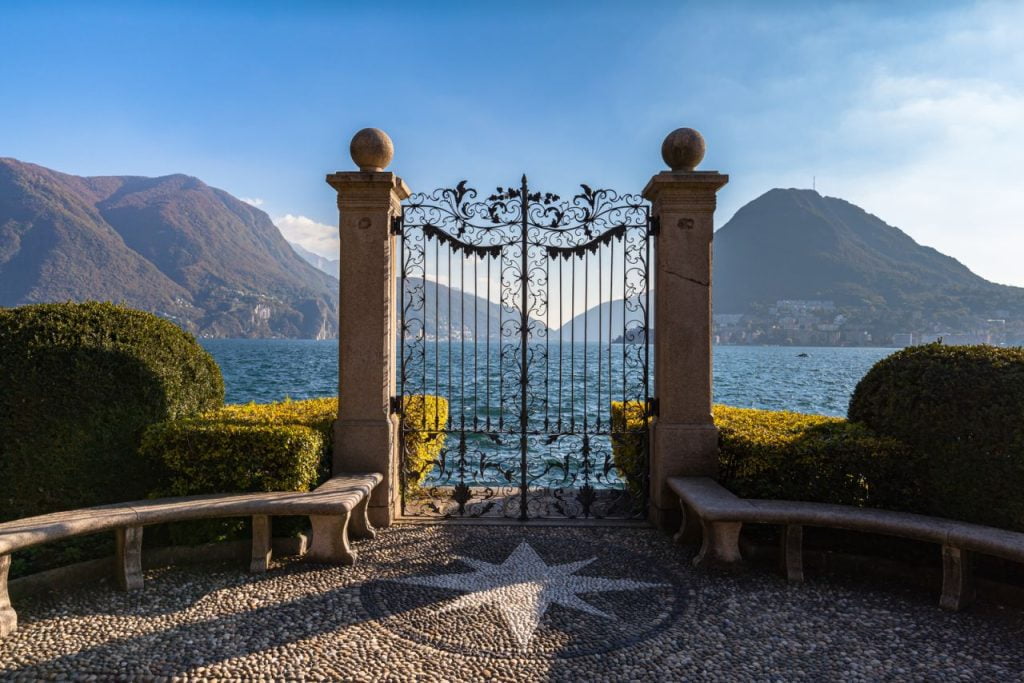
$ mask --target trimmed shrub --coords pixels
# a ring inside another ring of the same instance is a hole
[[[648,462],[647,455],[649,437],[648,432],[650,417],[641,401],[612,401],[611,406],[611,430],[612,452],[614,465],[625,481],[627,491],[635,498],[645,492]]]
[[[868,428],[838,418],[789,412],[736,408],[715,404],[712,415],[719,432],[720,479],[723,485],[741,497],[803,500],[900,509],[913,479],[914,460],[905,446],[896,440],[877,436]],[[643,484],[647,435],[644,413],[641,402],[612,402],[613,459],[616,466],[626,479],[628,490],[635,495]]]
[[[195,418],[165,422],[150,427],[144,435],[141,449],[144,456],[160,465],[164,474],[164,485],[151,493],[155,497],[218,493],[311,490],[328,476],[332,425],[337,413],[337,398],[326,398],[265,404],[228,405]],[[203,520],[171,526],[171,542],[188,545],[243,537],[246,520]],[[274,535],[290,535],[306,528],[307,520],[274,518]]]
[[[326,437],[323,433],[310,427],[294,424],[233,423],[206,418],[193,418],[166,422],[151,426],[144,434],[141,451],[145,456],[162,463],[168,473],[167,483],[155,491],[155,496],[179,496],[207,493],[287,491],[308,491],[318,483],[318,474],[325,450]]]
[[[170,322],[147,313],[108,303],[89,302],[33,305],[0,310],[0,521],[67,509],[142,498],[158,483],[158,472],[137,453],[142,431],[152,423],[189,416],[223,404],[224,386],[219,368],[193,337]]]
[[[878,436],[864,426],[838,418],[789,412],[738,408],[716,405],[713,409],[714,420],[719,430],[720,479],[722,484],[741,497],[798,500],[898,509],[903,508],[908,486],[912,486],[915,463],[907,448],[897,440]]]
[[[403,397],[403,420],[402,433],[404,456],[404,478],[409,491],[416,492],[432,470],[444,446],[446,437],[444,430],[448,422],[449,404],[447,398],[430,395],[410,395]]]
[[[217,410],[206,413],[205,418],[222,422],[238,424],[255,424],[274,425],[281,424],[302,425],[315,429],[323,434],[329,442],[333,424],[337,416],[338,408],[338,397],[294,400],[287,399],[281,402],[265,404],[254,403],[227,405]]]
[[[905,349],[877,362],[856,387],[850,403],[848,418],[908,444],[920,457],[919,483],[907,504],[924,513],[1024,531],[1024,397],[1024,349],[983,346],[946,346],[935,343]]]

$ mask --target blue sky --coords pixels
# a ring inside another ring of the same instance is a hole
[[[258,203],[290,238],[333,257],[336,204],[323,174],[352,168],[346,147],[353,132],[368,125],[386,129],[397,146],[392,168],[416,191],[467,180],[482,189],[515,181],[524,170],[536,188],[567,195],[581,182],[637,192],[662,165],[658,149],[665,134],[678,126],[693,126],[704,133],[710,149],[702,168],[726,171],[733,179],[720,195],[719,226],[742,205],[772,187],[816,187],[824,194],[846,198],[995,281],[1024,285],[1024,3],[859,2],[855,3],[518,2],[508,3],[10,2],[0,1],[0,153],[79,175],[186,173]]]

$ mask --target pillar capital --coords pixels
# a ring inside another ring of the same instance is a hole
[[[691,210],[704,211],[714,211],[716,207],[716,194],[719,189],[729,182],[729,176],[715,171],[664,171],[653,176],[642,192],[644,198],[652,202],[656,216],[665,210],[674,212]]]
[[[388,172],[339,171],[326,176],[326,182],[338,192],[339,209],[342,205],[353,207],[400,209],[400,202],[410,196],[411,191],[402,179],[394,173]]]

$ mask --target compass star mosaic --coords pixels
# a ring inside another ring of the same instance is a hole
[[[578,594],[666,587],[668,584],[577,575],[577,571],[592,563],[596,558],[562,564],[548,565],[527,542],[523,541],[502,564],[494,564],[473,558],[458,557],[476,572],[394,579],[401,583],[462,591],[468,593],[440,607],[441,612],[492,605],[498,608],[520,648],[526,649],[532,636],[549,605],[557,604],[609,620],[616,620],[615,616],[597,608],[580,598]]]
[[[470,656],[548,660],[600,654],[645,641],[671,625],[695,603],[696,593],[679,571],[683,564],[678,561],[659,562],[638,542],[636,549],[621,545],[613,549],[590,540],[597,535],[585,530],[498,528],[487,529],[491,544],[463,543],[473,535],[441,533],[435,546],[410,552],[405,563],[363,587],[360,601],[382,626],[409,640],[438,649]]]

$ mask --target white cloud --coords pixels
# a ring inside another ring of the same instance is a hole
[[[1024,194],[1020,188],[1024,157],[1024,89],[985,80],[881,75],[866,90],[864,104],[846,113],[839,125],[838,136],[862,140],[866,146],[893,146],[902,151],[898,158],[885,154],[886,163],[866,173],[863,168],[847,171],[827,180],[826,191],[853,201],[922,242],[960,260],[982,276],[1001,283],[1024,285],[1024,271],[1019,260],[1024,251]]]
[[[255,198],[241,197],[240,200],[245,203],[258,208],[264,204],[264,200],[261,198]]]
[[[273,220],[275,224],[287,240],[298,244],[310,251],[330,259],[338,259],[339,250],[338,227],[324,224],[302,215],[286,214]]]
[[[906,40],[893,42],[890,48],[859,56],[856,71],[841,74],[842,92],[806,106],[820,106],[821,121],[805,130],[790,130],[791,148],[780,147],[776,136],[756,149],[770,152],[745,174],[735,173],[718,219],[723,223],[738,206],[772,187],[810,187],[814,175],[820,193],[847,199],[911,235],[915,240],[956,258],[983,277],[1001,283],[1024,286],[1024,192],[1020,189],[1024,163],[1024,11],[1022,3],[984,3],[945,14],[918,30],[902,26]],[[832,102],[840,105],[833,113],[826,108]]]

